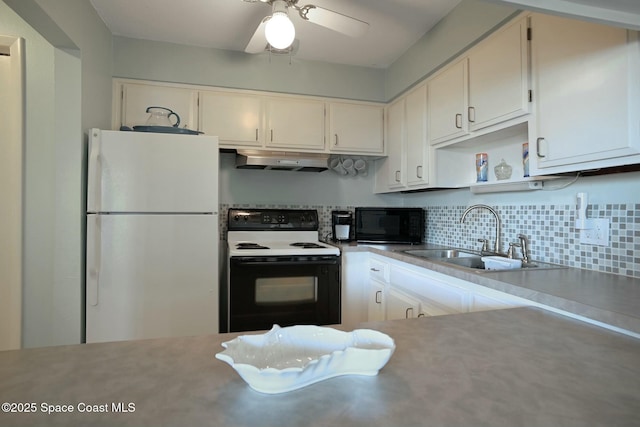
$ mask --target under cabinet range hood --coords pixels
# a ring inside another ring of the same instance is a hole
[[[322,172],[328,169],[328,162],[329,156],[324,154],[316,153],[283,152],[255,150],[237,150],[236,159],[236,168],[245,169],[280,170],[312,172]]]

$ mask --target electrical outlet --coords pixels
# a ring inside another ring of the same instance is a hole
[[[609,218],[597,218],[589,220],[593,228],[580,230],[580,244],[589,244],[601,246],[609,246],[610,222]]]

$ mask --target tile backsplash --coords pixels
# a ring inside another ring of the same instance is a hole
[[[501,242],[502,248],[505,252],[509,242],[518,242],[517,234],[524,234],[529,238],[531,259],[633,277],[640,277],[640,204],[607,204],[603,205],[589,205],[587,212],[588,218],[610,218],[610,246],[582,245],[579,240],[579,231],[574,229],[575,205],[514,205],[492,206],[498,213],[502,221]],[[432,243],[474,249],[479,249],[480,245],[476,239],[487,238],[492,246],[495,239],[495,219],[485,210],[476,210],[469,213],[464,224],[460,224],[460,218],[467,206],[428,206],[426,213],[426,241]]]
[[[506,251],[509,242],[518,242],[517,235],[521,233],[529,238],[531,259],[540,261],[640,278],[640,204],[617,204],[589,205],[587,212],[588,218],[610,218],[611,226],[609,247],[579,244],[579,231],[574,229],[575,205],[545,205],[504,205],[492,206],[498,213],[502,221],[501,242],[502,250]],[[487,210],[474,210],[469,213],[463,225],[459,221],[467,206],[427,206],[425,212],[425,240],[429,243],[473,249],[479,249],[478,238],[487,238],[492,246],[495,239],[495,220]],[[353,210],[354,206],[278,205],[240,205],[220,204],[221,238],[226,238],[228,208],[251,208],[316,209],[319,215],[319,237],[324,240],[331,235],[331,210]]]

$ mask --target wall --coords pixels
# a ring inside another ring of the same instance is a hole
[[[111,97],[111,35],[88,2],[83,0],[58,0],[54,2],[30,0],[0,0],[0,33],[18,35],[25,39],[26,75],[24,225],[23,328],[22,345],[26,347],[79,343],[82,337],[83,279],[83,237],[84,223],[83,172],[84,144],[83,129],[91,127],[107,127],[110,122]]]
[[[373,194],[374,174],[368,172],[366,176],[341,176],[329,170],[320,173],[310,172],[272,171],[235,169],[235,154],[220,154],[220,190],[221,234],[224,238],[226,231],[226,212],[231,207],[264,207],[310,209],[318,210],[321,224],[320,236],[324,237],[330,230],[330,215],[332,210],[352,210],[356,206],[402,206],[403,196],[399,194]]]
[[[466,207],[475,204],[486,204],[495,208],[501,217],[503,226],[501,243],[504,251],[509,242],[517,242],[517,233],[523,233],[530,238],[532,259],[576,267],[636,277],[640,276],[640,171],[602,176],[582,177],[566,188],[552,190],[572,181],[570,179],[544,184],[548,190],[538,191],[473,195],[468,189],[450,190],[405,195],[404,204],[426,207],[426,242],[472,249],[479,249],[478,238],[486,238],[492,243],[495,238],[495,223],[493,217],[485,211],[470,212],[464,225],[458,221]],[[611,222],[611,234],[609,247],[580,244],[578,231],[574,230],[575,208],[575,197],[578,192],[587,192],[589,196],[589,208],[587,213],[590,218],[609,218]]]
[[[480,0],[463,0],[459,5],[411,47],[386,70],[385,81],[385,99],[389,101],[400,94],[415,83],[430,75],[443,65],[480,40],[494,29],[517,13],[517,9],[507,6],[487,3]]]
[[[111,85],[113,61],[112,44],[112,36],[110,32],[87,0],[57,0],[53,2],[46,0],[37,0],[38,3],[52,20],[57,24],[78,47],[81,59],[81,74],[82,130],[86,131],[91,128],[109,128],[111,112]]]
[[[257,90],[373,101],[384,101],[384,71],[377,69],[301,60],[293,57],[289,63],[289,57],[262,55],[253,55],[237,52],[134,39],[123,37],[114,37],[114,58],[113,75],[117,77]]]

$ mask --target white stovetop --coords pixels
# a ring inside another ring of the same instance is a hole
[[[229,252],[229,256],[269,256],[292,255],[340,255],[340,249],[334,246],[323,243],[318,241],[318,235],[316,231],[263,231],[259,232],[247,231],[230,231],[227,236]],[[237,243],[257,243],[270,249],[236,249]],[[315,243],[322,246],[322,248],[302,248],[289,245],[295,242]]]

